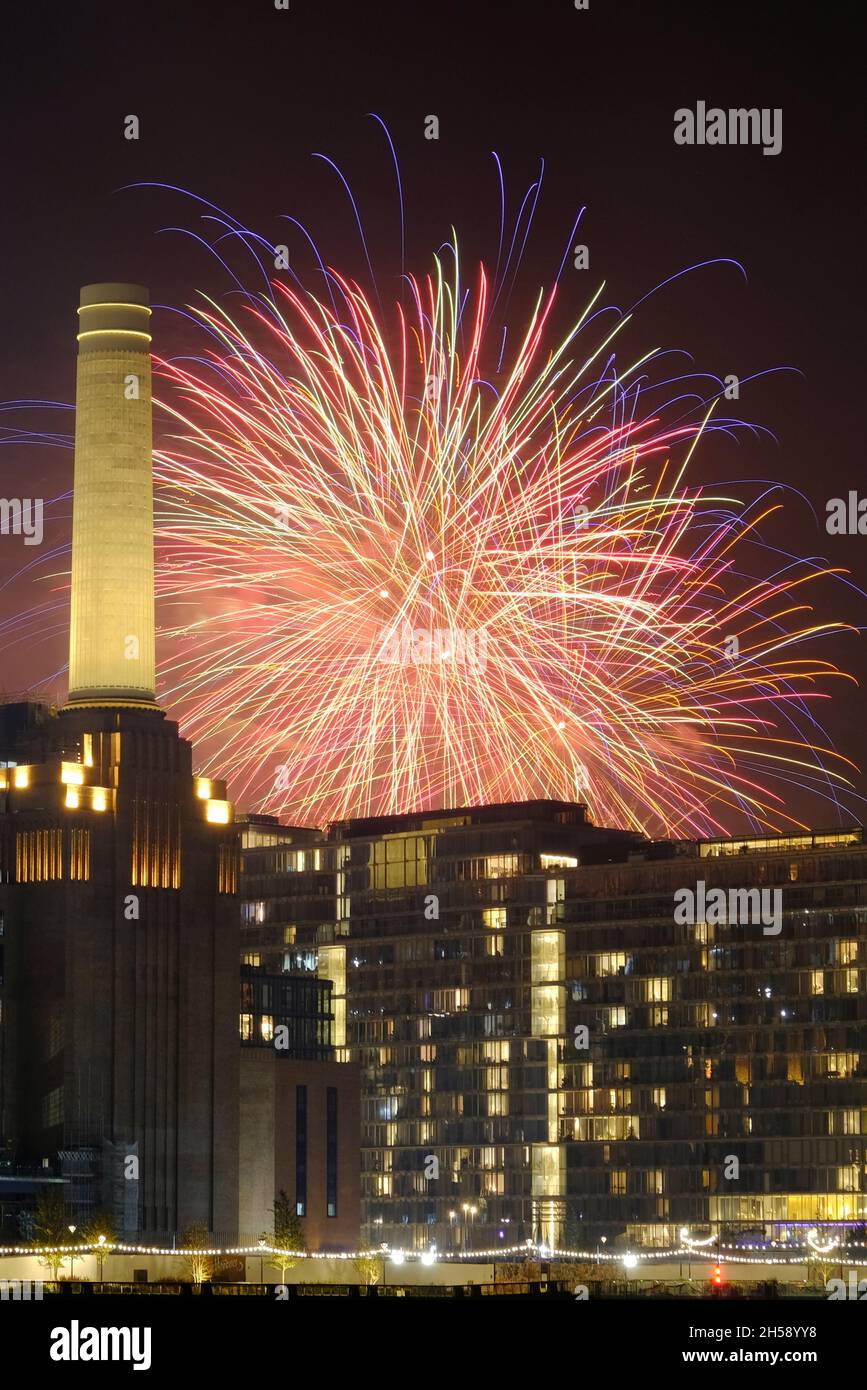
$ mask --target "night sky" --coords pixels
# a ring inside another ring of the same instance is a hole
[[[160,190],[124,187],[144,180],[182,186],[212,200],[278,243],[286,239],[281,213],[295,214],[314,229],[326,259],[362,276],[358,237],[339,180],[313,151],[333,157],[359,198],[382,298],[394,298],[399,275],[399,222],[389,150],[369,111],[384,118],[398,148],[408,213],[407,265],[422,274],[454,223],[468,266],[496,251],[500,199],[491,150],[503,160],[512,215],[545,158],[543,195],[513,302],[518,311],[557,270],[576,211],[587,204],[580,240],[590,246],[591,270],[564,279],[564,308],[576,315],[603,278],[608,299],[627,306],[684,266],[722,256],[743,262],[747,281],[731,266],[716,266],[669,286],[644,304],[630,345],[683,347],[708,371],[742,377],[778,366],[797,368],[744,385],[736,410],[775,435],[711,441],[695,467],[702,482],[771,478],[789,486],[784,518],[769,525],[769,540],[850,570],[854,588],[826,581],[814,590],[818,617],[864,625],[867,537],[829,537],[824,526],[826,500],[866,486],[862,434],[863,133],[861,38],[847,26],[846,8],[783,4],[592,1],[588,12],[558,3],[339,4],[293,0],[287,13],[265,0],[226,3],[40,6],[3,22],[0,146],[3,176],[1,398],[73,402],[77,292],[83,283],[114,279],[147,284],[156,305],[188,303],[195,288],[220,292],[212,260],[191,241],[159,229],[195,223],[193,205]],[[65,619],[16,641],[18,613],[45,594],[21,566],[45,560],[19,538],[1,537],[0,550],[0,687],[17,694],[33,686],[64,694]],[[1,418],[0,496],[62,496],[72,486],[72,452],[14,440],[14,427],[72,429],[72,415],[36,410]],[[710,105],[782,108],[783,153],[769,158],[758,147],[678,147],[673,140],[673,112],[702,100]],[[854,634],[828,641],[822,653],[859,677],[861,689],[836,682],[824,720],[839,751],[862,763],[864,642]],[[180,347],[176,318],[155,316],[157,347],[168,354]],[[52,510],[51,542],[69,538],[69,499]],[[835,823],[834,808],[806,801],[798,808],[814,825]],[[142,122],[139,141],[124,139],[124,117],[133,112]],[[424,139],[425,116],[439,116],[440,140]]]

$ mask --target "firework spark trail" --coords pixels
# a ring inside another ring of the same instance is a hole
[[[503,351],[488,312],[491,291],[483,269],[470,296],[461,285],[457,244],[424,282],[408,279],[410,306],[386,326],[358,285],[330,270],[328,302],[277,279],[270,295],[250,296],[238,320],[212,300],[191,311],[210,345],[193,364],[160,360],[160,403],[171,424],[156,459],[162,499],[160,589],[162,612],[194,610],[169,633],[164,700],[185,712],[184,729],[232,779],[237,796],[306,821],[539,796],[585,800],[596,820],[673,833],[724,833],[727,814],[769,828],[791,823],[784,801],[790,783],[828,795],[846,782],[841,759],[816,738],[809,702],[828,697],[816,684],[843,673],[801,648],[841,624],[815,624],[791,592],[825,572],[808,567],[768,580],[740,576],[737,558],[760,518],[732,498],[709,497],[684,481],[693,450],[714,417],[665,422],[665,408],[643,418],[637,374],[653,354],[613,374],[610,348],[628,316],[583,347],[597,297],[563,340],[548,342],[555,293],[540,296],[494,390],[481,365]],[[731,636],[741,644],[737,661],[724,655]]]

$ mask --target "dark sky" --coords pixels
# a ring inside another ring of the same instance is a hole
[[[408,208],[408,264],[421,272],[453,223],[471,259],[497,250],[498,194],[491,149],[503,158],[512,209],[546,159],[540,215],[523,265],[526,293],[551,279],[578,206],[587,205],[581,240],[590,246],[592,274],[565,282],[577,310],[603,277],[614,303],[629,304],[682,266],[722,255],[743,262],[748,281],[726,266],[688,277],[644,305],[635,341],[688,348],[708,370],[742,376],[783,364],[798,368],[743,388],[739,412],[777,435],[706,450],[701,480],[776,478],[806,495],[790,495],[777,543],[849,568],[857,585],[867,584],[867,537],[829,537],[824,530],[825,500],[866,485],[862,432],[863,44],[844,5],[597,0],[580,13],[569,0],[555,2],[396,4],[292,0],[286,13],[267,1],[129,5],[93,3],[26,6],[4,18],[0,108],[2,303],[0,399],[73,400],[75,309],[80,284],[112,278],[146,283],[156,303],[183,303],[214,271],[191,244],[158,229],[194,219],[177,197],[123,186],[148,179],[195,189],[279,242],[279,213],[295,213],[314,227],[326,257],[361,273],[357,239],[336,176],[310,154],[319,150],[335,158],[359,194],[381,288],[397,285],[398,222],[389,153],[370,110],[387,121],[399,152]],[[673,111],[702,99],[710,105],[783,108],[783,153],[770,158],[754,147],[676,147]],[[55,495],[71,485],[71,453],[15,444],[0,450],[0,496]],[[7,653],[0,686],[15,692],[63,663],[61,630]],[[826,721],[840,751],[862,762],[863,696],[842,684]],[[863,625],[864,598],[829,583],[817,593],[823,616]],[[853,636],[828,643],[828,655],[864,680],[864,642]],[[32,558],[18,539],[0,538],[0,585]],[[28,595],[20,577],[0,589],[0,620],[12,621]],[[424,118],[433,112],[440,119],[440,140],[424,140]],[[141,139],[124,140],[124,116],[140,117]],[[59,428],[57,417],[26,416],[29,427]]]

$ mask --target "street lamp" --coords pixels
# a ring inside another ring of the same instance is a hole
[[[264,1266],[264,1250],[266,1242],[263,1237],[258,1241],[258,1245],[260,1252],[260,1285],[264,1283],[264,1274],[263,1270]]]
[[[71,1254],[71,1280],[74,1280],[74,1248]],[[75,1224],[69,1224],[68,1229],[72,1237],[77,1229]]]
[[[97,1243],[98,1247],[97,1254],[99,1269],[99,1282],[103,1283],[103,1277],[106,1239],[105,1235],[99,1235]]]

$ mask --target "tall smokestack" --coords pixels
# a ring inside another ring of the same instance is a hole
[[[155,706],[155,662],[151,378],[148,291],[139,285],[109,283],[85,286],[81,292],[79,317],[74,479],[69,690],[69,704]]]

